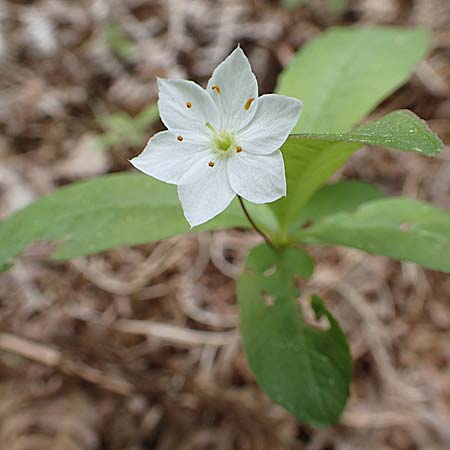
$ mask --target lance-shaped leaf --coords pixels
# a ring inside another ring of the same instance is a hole
[[[304,105],[302,116],[292,132],[323,133],[335,133],[349,130],[377,105],[410,77],[416,64],[424,57],[429,46],[430,36],[425,30],[388,27],[344,27],[330,29],[302,48],[280,76],[277,85],[277,92],[301,99]],[[283,150],[287,169],[288,191],[288,201],[282,199],[272,204],[285,232],[307,200],[362,144],[333,143],[327,140],[296,143],[289,139]],[[292,196],[292,191],[303,191]]]
[[[335,183],[324,185],[314,194],[302,210],[295,225],[298,228],[309,223],[315,223],[331,215],[342,212],[351,212],[361,205],[370,201],[380,199],[385,196],[382,192],[375,187],[365,182],[356,180],[342,180]]]
[[[19,253],[30,243],[35,240],[55,240],[60,243],[53,256],[58,259],[66,259],[98,252],[112,247],[152,242],[189,231],[189,227],[184,218],[177,195],[175,186],[166,184],[146,176],[128,173],[104,176],[90,181],[77,183],[63,188],[19,211],[0,224],[0,267],[7,268],[7,262]],[[248,222],[237,204],[233,204],[221,216],[194,230],[198,231],[235,227],[249,227]],[[267,205],[260,205],[253,208],[252,213],[262,226],[275,226],[273,216]]]
[[[354,213],[341,213],[329,216],[317,224],[302,230],[297,237],[303,242],[313,244],[334,244],[357,248],[370,253],[385,255],[396,259],[414,262],[429,268],[443,271],[450,272],[450,214],[425,203],[405,198],[391,198],[372,201],[358,208]]]
[[[401,85],[409,79],[415,66],[426,55],[430,39],[429,35],[424,29],[410,29],[390,27],[343,27],[330,29],[302,48],[279,77],[277,88],[278,93],[302,99],[304,106],[303,113],[294,132],[336,132],[348,130],[361,120],[379,103]]]
[[[401,150],[408,152],[415,152],[420,153],[426,156],[433,156],[439,154],[443,146],[442,142],[436,134],[431,131],[426,122],[409,110],[399,110],[386,115],[380,119],[357,128],[351,131],[339,133],[303,133],[291,135],[290,139],[298,139],[303,140],[307,139],[316,140],[333,143],[339,142],[356,143]]]
[[[314,295],[310,303],[315,313],[316,319],[325,318],[326,326],[322,328],[307,322],[298,301],[299,293],[295,285],[296,277],[308,278],[313,272],[313,262],[307,254],[297,248],[290,248],[281,253],[276,253],[264,244],[252,250],[246,261],[246,270],[241,276],[238,282],[238,290],[241,330],[244,347],[249,363],[260,386],[272,399],[283,406],[301,420],[312,425],[326,425],[336,421],[345,405],[349,394],[349,386],[351,379],[351,358],[346,339],[334,317],[327,310],[320,299]]]
[[[429,156],[438,154],[442,148],[442,142],[428,127],[426,123],[410,111],[401,110],[389,114],[381,119],[364,125],[352,131],[343,133],[323,134],[312,133],[291,135],[282,148],[286,166],[287,188],[288,196],[278,201],[272,205],[280,219],[283,229],[296,223],[301,210],[317,189],[340,167],[346,162],[349,156],[365,144],[394,149],[417,152]]]

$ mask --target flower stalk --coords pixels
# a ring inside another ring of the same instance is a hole
[[[247,218],[254,229],[265,241],[273,250],[277,250],[276,246],[267,234],[262,231],[256,224],[250,215],[245,205],[241,196],[237,195],[237,197],[244,213]]]

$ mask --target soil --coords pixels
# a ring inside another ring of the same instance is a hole
[[[318,270],[306,290],[320,294],[338,317],[351,343],[354,360],[354,376],[351,399],[338,425],[324,430],[308,428],[268,399],[257,386],[243,355],[238,330],[235,283],[248,249],[260,240],[253,232],[227,231],[177,237],[152,245],[118,249],[62,263],[50,260],[51,244],[35,243],[18,258],[13,270],[0,276],[0,450],[449,450],[450,444],[450,280],[449,275],[349,249],[326,247],[314,249]],[[339,14],[328,11],[325,1],[313,1],[290,12],[275,0],[78,0],[3,0],[0,6],[0,218],[67,183],[111,172],[132,170],[127,160],[140,152],[148,137],[163,127],[159,122],[145,127],[133,142],[101,119],[118,111],[132,117],[157,100],[155,76],[182,77],[204,83],[213,68],[240,42],[252,62],[263,92],[273,92],[277,75],[299,47],[332,25],[423,25],[433,32],[433,48],[410,81],[375,110],[374,118],[401,107],[416,111],[447,144],[441,156],[435,158],[371,148],[362,149],[334,178],[366,179],[387,193],[425,200],[449,211],[450,203],[450,2],[446,0],[353,0]],[[97,148],[101,137],[107,148]]]

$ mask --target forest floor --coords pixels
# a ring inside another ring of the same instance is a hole
[[[266,397],[257,386],[243,355],[238,330],[235,283],[247,250],[260,239],[252,233],[237,230],[180,236],[157,244],[118,249],[67,262],[51,261],[49,243],[39,243],[26,250],[10,272],[0,276],[0,450],[449,450],[450,444],[450,276],[349,249],[317,248],[317,271],[309,286],[326,299],[328,307],[338,316],[350,341],[354,359],[354,379],[351,398],[339,425],[319,431],[302,425]],[[155,76],[182,77],[204,83],[213,68],[240,42],[252,62],[263,93],[273,91],[277,75],[299,47],[332,25],[422,25],[433,31],[433,50],[425,61],[419,65],[411,81],[383,102],[373,116],[401,108],[411,109],[426,120],[448,145],[440,157],[429,159],[411,154],[374,149],[360,150],[336,176],[369,181],[387,193],[430,201],[445,210],[450,209],[450,2],[446,0],[354,0],[339,14],[330,13],[319,0],[289,12],[275,1],[257,0],[40,0],[2,0],[0,8],[0,218],[67,183],[107,173],[132,169],[126,160],[139,153],[149,136],[162,127],[148,108],[157,98]],[[138,121],[130,119],[144,109],[147,114]]]

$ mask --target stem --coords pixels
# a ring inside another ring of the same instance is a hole
[[[265,234],[256,224],[250,215],[244,204],[243,200],[238,194],[237,197],[239,201],[245,215],[254,229],[265,241],[272,249],[276,250],[276,247],[268,235]]]

